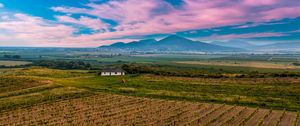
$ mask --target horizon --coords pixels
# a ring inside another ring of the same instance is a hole
[[[69,47],[65,46],[67,47],[61,46],[51,46],[53,47],[49,46],[0,46],[0,48],[98,48],[104,46],[110,46],[117,43],[123,43],[127,44],[129,43],[138,42],[146,40],[156,40],[154,41],[158,42],[169,37],[174,36],[175,36],[186,39],[196,42],[200,42],[201,44],[201,41],[195,40],[177,35],[169,35],[159,39],[155,38],[143,39],[127,42],[123,42],[117,41],[113,43],[105,45],[98,46],[94,47],[95,46],[87,47]],[[254,43],[249,43],[249,44],[257,46],[271,45],[273,44],[263,44],[259,45]],[[217,42],[226,43],[230,43],[227,41],[215,41]],[[214,44],[212,43],[214,42],[202,42],[205,43],[216,45],[218,44]],[[274,43],[276,44],[280,44],[285,42],[278,42],[280,43]],[[291,42],[294,43],[298,43],[296,42]]]
[[[257,45],[272,44],[279,43],[300,42],[300,1],[294,0],[290,0],[288,3],[283,0],[217,0],[213,1],[203,0],[151,0],[147,1],[133,0],[86,0],[69,2],[56,0],[45,0],[41,1],[35,0],[28,0],[26,5],[22,0],[0,0],[0,47],[29,47],[68,48],[93,48],[118,42],[125,42],[125,43],[147,39],[154,39],[158,40],[166,37],[170,35],[176,35],[196,41],[210,43],[216,41],[222,42],[235,41],[242,43],[246,43],[250,42]]]

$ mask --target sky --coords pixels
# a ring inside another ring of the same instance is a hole
[[[115,42],[129,42],[144,39],[160,39],[169,35],[177,35],[199,41],[206,42],[220,41],[224,42],[229,41],[250,42],[256,44],[265,44],[289,42],[300,42],[300,0],[0,0],[0,46],[21,46],[44,47],[95,47],[103,45],[111,44]]]

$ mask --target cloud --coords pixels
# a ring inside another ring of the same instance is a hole
[[[279,2],[279,0],[245,0],[242,2],[246,5],[251,6],[262,6],[273,5]]]
[[[257,22],[255,23],[245,24],[234,27],[233,28],[233,29],[237,29],[248,28],[260,26],[265,26],[276,25],[285,24],[288,22]]]
[[[263,12],[261,12],[263,18],[267,20],[275,19],[284,18],[292,18],[299,17],[300,15],[300,6],[295,6],[297,7],[286,7],[278,8],[270,10]]]
[[[226,0],[215,0],[211,1],[201,0],[183,0],[184,2],[180,8],[176,8],[166,2],[159,0],[149,0],[145,1],[137,0],[124,0],[120,1],[110,1],[105,3],[97,4],[93,3],[87,4],[87,8],[61,7],[53,7],[52,10],[68,14],[84,14],[94,16],[99,18],[112,20],[118,23],[118,25],[113,27],[114,31],[113,32],[97,33],[90,37],[102,39],[115,38],[127,36],[158,34],[171,33],[188,30],[209,28],[240,24],[248,22],[267,22],[275,19],[288,18],[292,18],[300,16],[300,5],[296,4],[288,4],[283,0],[242,0],[238,1]]]
[[[108,29],[109,25],[105,23],[104,23],[99,19],[95,19],[84,16],[80,16],[80,18],[78,19],[73,18],[69,16],[56,16],[57,20],[60,22],[70,23],[79,25],[95,30],[102,30],[106,31]]]
[[[0,3],[0,8],[4,8],[4,4]]]
[[[91,37],[94,35],[81,35],[77,36],[73,34],[78,31],[74,27],[43,19],[44,18],[29,15],[21,13],[16,13],[9,15],[1,15],[5,19],[0,20],[0,42],[1,40],[0,46],[39,46],[62,47],[92,47],[105,44],[110,44],[116,41],[121,41],[125,42],[134,41],[137,39],[124,39],[106,40],[102,40],[97,38]],[[82,16],[79,20],[74,19],[75,23],[80,22],[90,22]],[[70,20],[71,23],[74,20]]]
[[[291,31],[291,33],[300,33],[300,29],[298,30]]]
[[[59,24],[53,23],[50,21],[45,20],[39,17],[36,17],[21,13],[16,13],[18,14],[13,14],[10,19],[8,16],[1,16],[6,18],[6,20],[1,21],[0,24],[0,28],[1,32],[0,32],[2,35],[6,35],[8,36],[6,40],[7,41],[19,41],[25,43],[49,43],[58,42],[72,35],[76,30],[74,28]]]
[[[239,34],[232,34],[222,35],[214,34],[210,36],[206,37],[198,38],[201,40],[223,40],[238,39],[242,39],[257,38],[274,37],[288,36],[288,34],[280,33],[269,32],[265,32],[263,33],[255,33]]]
[[[267,22],[284,18],[291,18],[300,17],[300,2],[297,0],[291,0],[287,3],[286,0],[182,0],[183,2],[175,7],[171,4],[163,0],[114,0],[99,3],[93,2],[83,5],[85,7],[59,6],[50,8],[61,15],[56,15],[53,21],[25,14],[14,14],[11,16],[1,15],[0,22],[0,40],[3,40],[17,43],[21,42],[33,45],[66,46],[95,46],[112,43],[114,41],[129,41],[133,39],[125,39],[123,38],[156,34],[171,34],[177,32],[212,28],[244,24],[248,22],[254,22],[253,26]],[[214,35],[206,38],[208,39],[253,38],[259,37],[282,36],[286,36],[286,34],[269,32],[263,33],[234,34],[224,35]],[[79,30],[73,26],[78,26],[92,29],[95,32],[88,34],[73,34]],[[247,28],[252,26],[243,26]]]

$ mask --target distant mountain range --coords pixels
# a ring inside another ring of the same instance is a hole
[[[251,51],[264,51],[268,52],[279,51],[300,51],[300,42],[287,42],[277,43],[265,45],[255,45],[245,41],[237,40],[234,40],[226,42],[222,42],[216,41],[209,44],[212,44],[227,47],[240,48]]]
[[[228,47],[239,48],[245,49],[248,50],[252,50],[257,48],[259,46],[255,45],[254,45],[248,42],[240,40],[232,40],[230,41],[224,42],[216,41],[209,43],[212,44],[222,46]]]
[[[277,43],[268,45],[264,45],[264,46],[257,47],[257,50],[263,50],[267,51],[270,50],[277,51],[275,50],[280,51],[300,51],[300,42],[285,42],[283,43]]]
[[[137,41],[127,43],[119,42],[109,45],[99,47],[100,49],[109,50],[114,50],[135,51],[195,51],[214,52],[224,52],[229,51],[227,52],[245,51],[244,49],[233,47],[228,47],[217,45],[202,42],[198,41],[194,41],[187,39],[186,38],[174,35],[172,35],[158,41],[154,39],[152,39]]]

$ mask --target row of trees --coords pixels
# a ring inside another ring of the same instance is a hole
[[[40,60],[38,61],[34,61],[33,65],[36,66],[40,66],[49,68],[58,69],[91,69],[91,64],[83,62],[84,61],[56,61],[44,60]]]
[[[3,55],[3,58],[8,59],[20,59],[22,57],[19,55]]]
[[[231,77],[240,78],[256,78],[275,77],[300,77],[300,73],[290,72],[278,72],[274,73],[272,72],[266,73],[255,71],[250,72],[246,73],[229,73],[222,71],[224,70],[219,70],[219,72],[213,72],[203,71],[199,69],[194,68],[192,69],[180,67],[171,66],[151,65],[130,64],[127,64],[122,66],[122,68],[126,71],[131,74],[136,74],[145,73],[158,75],[169,76],[174,76],[191,77],[195,77],[214,78],[227,78]]]
[[[293,66],[300,66],[300,62],[295,62],[291,64],[295,65]]]

